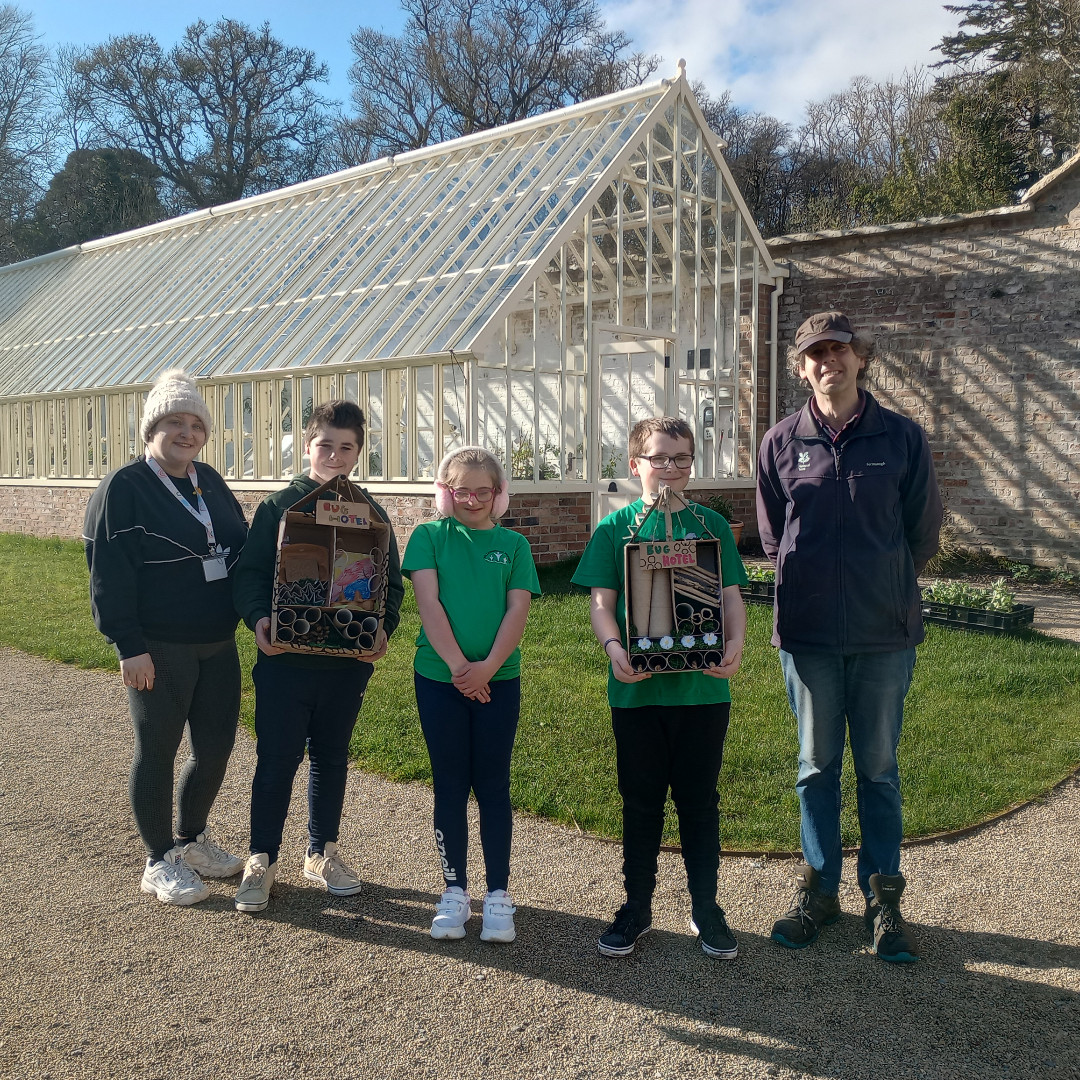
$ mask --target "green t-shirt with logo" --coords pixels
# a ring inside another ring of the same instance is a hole
[[[616,613],[620,634],[625,642],[625,568],[624,551],[637,516],[645,507],[639,498],[628,507],[614,512],[599,522],[572,578],[573,583],[588,588],[614,589],[618,593]],[[609,705],[614,708],[632,708],[656,705],[712,704],[731,701],[728,681],[694,671],[658,674],[636,683],[620,683],[609,668],[608,691]],[[723,587],[746,584],[748,579],[727,521],[719,514],[698,504],[692,504],[693,512],[685,509],[672,515],[672,537],[664,537],[664,516],[659,510],[649,518],[639,539],[698,539],[710,534],[721,541],[721,578]],[[702,530],[702,520],[709,531]]]
[[[507,609],[507,591],[514,589],[528,590],[535,597],[541,596],[538,577],[528,542],[524,536],[498,525],[490,529],[470,529],[452,517],[421,523],[411,533],[402,562],[402,573],[409,577],[415,570],[434,569],[438,572],[439,597],[458,645],[469,662],[487,658]],[[420,628],[414,665],[417,673],[435,681],[452,682],[452,673]],[[510,680],[520,675],[520,650],[516,648],[491,681]]]

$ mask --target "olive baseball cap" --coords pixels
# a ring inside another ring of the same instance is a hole
[[[795,336],[795,350],[800,355],[815,343],[825,340],[832,340],[847,343],[853,339],[855,332],[847,316],[838,310],[813,314],[799,326]]]

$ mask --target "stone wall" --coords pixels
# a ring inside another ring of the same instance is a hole
[[[1080,489],[1080,176],[1066,175],[1027,209],[1008,215],[987,215],[956,222],[771,241],[773,256],[790,264],[791,274],[780,302],[779,341],[789,344],[800,321],[817,310],[840,309],[877,338],[878,354],[870,364],[866,385],[882,403],[917,420],[928,432],[951,525],[959,544],[1028,562],[1080,569],[1077,529]],[[805,391],[788,369],[781,352],[777,416],[785,416],[805,401]]]

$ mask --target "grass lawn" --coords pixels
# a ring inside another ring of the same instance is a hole
[[[970,824],[1046,790],[1080,763],[1080,647],[1031,633],[1019,638],[982,636],[931,625],[919,657],[907,708],[900,754],[907,834],[916,836]],[[588,626],[588,596],[569,591],[566,567],[541,571],[545,597],[534,603],[524,643],[523,709],[512,769],[514,806],[604,835],[619,835],[620,811],[606,693],[606,661]],[[723,843],[729,848],[797,850],[798,808],[793,789],[798,747],[775,652],[769,644],[771,610],[752,605],[743,667],[732,684],[734,703],[721,783]],[[89,612],[86,569],[81,544],[0,534],[0,644],[79,666],[117,668],[114,652],[95,631]],[[401,780],[429,780],[430,771],[412,694],[412,645],[420,624],[408,586],[401,627],[371,683],[351,747],[358,766]],[[243,721],[251,727],[253,703],[249,671],[256,655],[252,635],[242,628],[239,639],[245,673]],[[850,762],[845,772],[844,843],[858,843]],[[677,841],[676,823],[669,813],[667,840]]]

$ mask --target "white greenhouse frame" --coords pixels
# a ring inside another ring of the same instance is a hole
[[[481,442],[502,456],[519,490],[598,490],[626,476],[625,439],[629,423],[648,414],[676,410],[693,424],[699,442],[694,486],[737,487],[752,483],[762,400],[774,409],[776,297],[780,278],[680,68],[678,76],[520,122],[0,269],[0,476],[8,483],[97,479],[138,453],[138,417],[148,385],[164,369],[180,365],[199,378],[216,423],[203,457],[234,482],[280,480],[299,468],[292,441],[313,402],[340,395],[360,402],[369,420],[368,443],[356,475],[375,492],[427,491],[441,453],[463,442]]]

